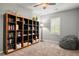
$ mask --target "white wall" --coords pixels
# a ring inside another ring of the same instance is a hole
[[[31,18],[32,16],[32,11],[28,9],[26,9],[18,5],[13,3],[12,5],[12,3],[8,4],[7,3],[5,4],[0,3],[0,51],[3,51],[3,14],[8,11],[10,11],[14,12],[18,11],[18,13],[22,16],[26,18]]]
[[[43,39],[52,40],[57,41],[61,40],[58,38],[62,38],[64,36],[72,34],[73,35],[78,35],[78,26],[77,28],[78,24],[78,17],[79,13],[78,15],[79,10],[77,9],[72,9],[74,10],[69,10],[56,13],[42,16],[40,17],[40,21],[45,20],[45,21],[44,25],[45,23],[45,28],[47,29],[43,30]],[[60,29],[61,31],[60,34],[61,32],[60,36],[54,35],[50,33],[50,26],[51,22],[50,19],[54,17],[60,17],[61,19],[61,25],[60,23],[61,27],[60,25],[61,29]],[[47,30],[49,31],[46,31]]]
[[[79,8],[77,13],[78,15],[78,39],[79,37]]]
[[[30,19],[32,16],[32,10],[25,8],[17,4],[13,3],[0,3],[0,10],[4,11],[4,13],[8,11],[13,11],[11,12],[19,13],[17,14],[27,18],[29,17]]]

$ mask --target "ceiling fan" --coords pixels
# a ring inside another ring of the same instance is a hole
[[[41,6],[44,8],[42,9],[46,9],[48,5],[56,5],[56,3],[39,3],[41,4],[36,4],[32,7],[36,7]]]

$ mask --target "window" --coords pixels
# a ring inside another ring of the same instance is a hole
[[[60,17],[55,17],[57,18],[52,18],[51,21],[51,33],[55,34],[60,35]]]

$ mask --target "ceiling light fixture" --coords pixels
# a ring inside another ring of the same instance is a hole
[[[49,4],[45,3],[43,5],[42,3],[42,8],[45,9],[46,9],[48,5]]]
[[[46,9],[48,5],[56,5],[56,3],[39,3],[41,4],[36,4],[32,7],[42,6],[43,9]]]

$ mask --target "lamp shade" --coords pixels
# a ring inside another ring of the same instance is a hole
[[[40,27],[44,27],[44,24],[40,24]]]

